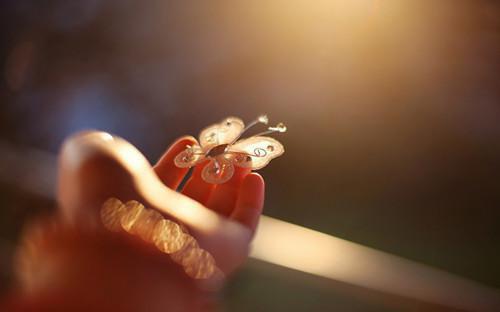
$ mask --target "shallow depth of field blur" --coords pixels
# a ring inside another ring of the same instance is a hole
[[[154,163],[172,140],[185,134],[197,134],[202,128],[231,114],[248,120],[267,112],[272,123],[284,120],[290,130],[279,138],[286,146],[286,153],[262,171],[268,185],[265,214],[430,265],[500,288],[500,68],[500,5],[494,1],[324,0],[201,1],[55,0],[50,1],[8,0],[0,4],[0,280],[0,291],[5,291],[12,281],[11,256],[24,221],[55,208],[51,195],[55,176],[53,158],[64,138],[77,130],[92,128],[113,132],[135,144]],[[337,290],[328,281],[251,260],[224,291],[227,311],[260,311],[277,310],[300,311],[393,311],[379,302]]]

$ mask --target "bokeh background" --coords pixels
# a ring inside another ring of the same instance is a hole
[[[31,217],[54,210],[55,155],[64,138],[77,130],[92,128],[109,131],[130,140],[154,163],[173,139],[185,134],[197,134],[200,129],[231,114],[249,120],[264,112],[274,121],[285,121],[290,131],[280,137],[288,152],[262,171],[268,183],[265,214],[453,272],[494,287],[500,287],[500,5],[495,1],[431,0],[356,0],[179,1],[83,0],[63,1],[5,0],[0,3],[0,263],[0,289],[4,292],[12,281],[11,258],[22,224]],[[227,311],[326,311],[397,311],[385,302],[351,291],[341,291],[329,281],[250,260],[225,291],[225,304]]]

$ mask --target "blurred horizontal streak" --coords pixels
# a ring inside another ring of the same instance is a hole
[[[500,291],[449,273],[393,255],[309,229],[269,217],[263,216],[260,222],[258,232],[254,241],[251,256],[256,259],[323,277],[391,294],[438,304],[453,308],[464,309],[468,311],[500,311]]]
[[[470,311],[500,311],[500,294],[497,290],[449,273],[393,255],[306,228],[269,217],[263,215],[252,248],[251,258],[322,277],[390,294]],[[56,183],[56,175],[57,159],[55,155],[31,148],[20,148],[4,142],[0,142],[0,182],[14,186],[27,192],[48,198],[54,198],[54,187]]]

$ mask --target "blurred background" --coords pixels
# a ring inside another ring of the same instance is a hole
[[[22,224],[32,217],[54,209],[55,157],[64,138],[77,130],[92,128],[112,132],[132,142],[154,163],[173,139],[188,133],[195,135],[204,127],[229,115],[239,116],[248,121],[265,112],[273,122],[284,121],[290,130],[280,137],[288,152],[262,171],[268,184],[265,214],[455,273],[494,287],[500,287],[500,4],[494,1],[326,0],[205,1],[57,0],[3,0],[0,5],[0,291],[5,291],[12,281],[11,258]],[[251,260],[224,292],[227,311],[326,311],[397,311],[382,300],[339,289],[329,281]]]

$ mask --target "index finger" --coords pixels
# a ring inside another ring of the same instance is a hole
[[[174,160],[177,155],[181,152],[186,149],[186,146],[195,144],[196,142],[195,138],[191,136],[185,136],[176,140],[167,150],[153,168],[156,173],[162,182],[168,187],[174,190],[176,190],[189,170],[189,168],[180,168],[175,165]]]

